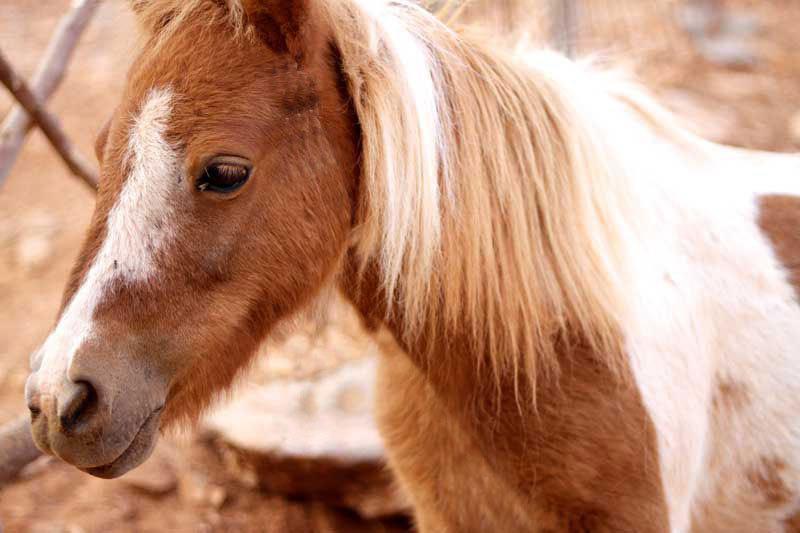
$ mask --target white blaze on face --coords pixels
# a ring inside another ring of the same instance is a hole
[[[168,243],[172,236],[170,229],[171,197],[179,186],[177,178],[180,168],[179,153],[164,139],[172,109],[173,93],[170,88],[152,89],[143,101],[138,115],[133,118],[129,132],[128,144],[123,167],[130,172],[114,205],[109,212],[105,238],[82,283],[67,306],[58,324],[34,358],[40,359],[39,384],[41,392],[46,394],[65,379],[74,354],[93,333],[92,321],[95,308],[112,282],[134,283],[151,279],[156,273],[155,255]]]

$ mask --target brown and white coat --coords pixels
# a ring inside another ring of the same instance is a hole
[[[377,411],[393,468],[412,498],[421,531],[662,532],[800,532],[800,364],[799,358],[800,157],[733,150],[692,138],[631,84],[546,52],[507,53],[445,26],[411,2],[382,0],[136,0],[148,44],[132,68],[123,101],[97,142],[103,177],[92,227],[72,277],[57,326],[33,359],[27,394],[39,446],[93,475],[115,477],[145,461],[161,427],[195,416],[246,367],[260,341],[283,323],[337,289],[352,302],[384,346]],[[207,182],[211,175],[244,177],[228,189]]]

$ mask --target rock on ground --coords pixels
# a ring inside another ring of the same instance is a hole
[[[297,382],[287,381],[248,387],[237,392],[235,400],[212,413],[205,422],[205,428],[210,431],[229,466],[248,484],[276,494],[312,499],[353,510],[365,519],[402,514],[408,511],[406,500],[398,490],[385,464],[384,448],[373,419],[373,386],[377,362],[374,356],[346,364],[331,373],[316,379]]]

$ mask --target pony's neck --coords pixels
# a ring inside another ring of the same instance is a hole
[[[618,324],[624,307],[625,233],[628,223],[625,175],[595,116],[611,98],[599,82],[565,59],[547,53],[513,58],[453,32],[413,6],[377,3],[379,7],[363,11],[363,0],[342,0],[334,4],[356,10],[334,25],[363,138],[361,220],[346,290],[367,317],[384,320],[421,365],[445,364],[449,353],[471,352],[473,360],[458,362],[473,367],[489,366],[496,377],[524,375],[534,387],[538,370],[558,367],[559,346],[577,339],[598,353],[612,369],[621,355]]]

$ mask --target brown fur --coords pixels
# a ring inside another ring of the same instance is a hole
[[[800,533],[800,513],[796,513],[784,521],[785,533]]]
[[[765,504],[769,506],[782,506],[792,501],[794,495],[790,489],[782,479],[782,472],[786,469],[786,465],[783,460],[776,458],[764,458],[760,464],[754,466],[748,471],[747,478],[752,487],[763,499]]]
[[[717,385],[712,398],[712,406],[716,411],[725,410],[739,410],[745,407],[752,401],[747,386],[743,383],[731,380],[721,380]],[[725,417],[725,414],[720,415]]]
[[[668,532],[669,526],[659,468],[655,431],[629,372],[621,377],[608,369],[596,354],[576,339],[559,342],[561,372],[558,378],[541,378],[536,390],[536,406],[517,402],[513,376],[507,375],[498,396],[482,377],[466,338],[449,337],[430,348],[422,338],[419,345],[399,347],[393,342],[402,327],[402,316],[388,323],[389,332],[380,336],[385,357],[380,373],[378,415],[392,464],[413,499],[421,531],[516,531],[587,532]],[[355,286],[353,276],[345,276],[344,290],[371,324],[384,314],[375,286],[363,280]],[[431,360],[448,363],[431,365]]]
[[[789,280],[800,297],[800,198],[786,195],[765,195],[760,199],[758,223],[762,230],[771,242],[777,256],[789,275]]]
[[[665,532],[670,530],[659,473],[654,431],[636,391],[617,383],[587,354],[575,353],[569,378],[539,388],[540,414],[529,412],[517,418],[511,405],[495,416],[480,410],[492,410],[469,390],[444,395],[426,376],[403,355],[396,355],[384,361],[378,388],[380,397],[378,415],[393,467],[413,498],[421,531],[448,531]],[[608,383],[608,388],[595,386],[598,381]],[[565,364],[571,355],[564,353]]]

